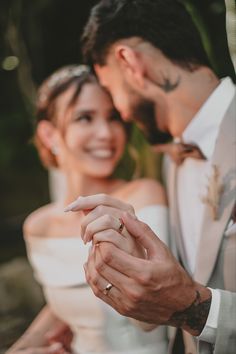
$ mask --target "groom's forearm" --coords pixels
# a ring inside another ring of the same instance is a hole
[[[203,329],[207,320],[210,309],[212,296],[211,295],[211,291],[207,288],[203,286],[196,283],[195,288],[193,292],[193,296],[191,293],[192,300],[188,306],[182,310],[176,312],[172,314],[172,315],[169,319],[168,324],[172,326],[181,328],[185,330],[191,334],[195,336],[199,336]]]

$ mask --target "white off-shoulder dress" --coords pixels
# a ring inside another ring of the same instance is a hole
[[[46,237],[28,237],[26,241],[28,256],[35,273],[35,277],[43,287],[45,296],[47,301],[55,315],[70,326],[74,334],[72,346],[73,353],[80,354],[167,354],[167,332],[166,327],[162,326],[157,328],[150,332],[145,332],[139,327],[135,325],[126,317],[122,316],[109,306],[95,296],[86,282],[83,266],[87,259],[89,245],[84,245],[80,237],[56,238],[47,238]],[[148,224],[159,237],[166,243],[168,243],[168,212],[166,207],[158,205],[152,205],[144,208],[136,213],[138,218]]]

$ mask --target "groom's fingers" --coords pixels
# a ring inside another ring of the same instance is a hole
[[[107,243],[102,243],[97,247],[93,247],[92,253],[90,252],[88,260],[84,267],[87,280],[95,295],[104,301],[109,304],[119,312],[123,314],[127,315],[130,308],[132,308],[132,301],[138,297],[142,296],[142,289],[137,281],[133,278],[129,277],[106,264],[103,259],[103,253],[102,249]],[[136,280],[144,279],[143,273],[139,270],[139,278]],[[107,292],[104,291],[107,285],[112,285],[109,291]],[[117,248],[113,246],[112,253]],[[142,268],[143,271],[147,271],[147,269]]]
[[[97,289],[98,293],[103,292],[103,291],[108,283],[112,284],[114,288],[111,292],[115,298],[119,297],[120,291],[127,282],[128,282],[129,278],[123,274],[110,267],[109,265],[105,264],[102,257],[102,253],[100,251],[100,245],[94,248],[94,255],[92,255],[93,259],[90,258],[87,264],[88,270],[87,276],[88,274],[89,283]]]
[[[89,255],[87,263],[85,263],[84,267],[86,279],[93,291],[96,296],[102,299],[109,304],[115,308],[115,304],[112,299],[111,295],[120,301],[122,301],[122,296],[120,291],[119,288],[114,286],[113,278],[112,280],[111,280],[104,277],[100,274],[98,273],[96,265],[96,259],[98,256],[98,247],[94,246],[93,247],[92,249],[89,253]],[[106,293],[105,292],[106,287],[108,284],[112,284],[112,288]]]
[[[101,205],[107,206],[119,209],[123,211],[129,211],[129,212],[134,214],[134,210],[132,206],[126,203],[125,203],[118,199],[112,197],[105,194],[96,194],[98,195],[94,195],[85,197],[80,197],[75,201],[69,205],[65,208],[65,212],[72,211],[90,210],[95,208]]]
[[[127,277],[138,280],[143,273],[149,270],[149,263],[145,260],[133,256],[121,250],[115,246],[111,243],[99,243],[99,249],[101,254],[103,265],[101,263],[99,269],[99,273],[104,274],[103,272],[107,265]]]
[[[124,302],[124,300],[122,294],[113,286],[107,295],[102,290],[98,288],[98,280],[92,281],[91,273],[89,268],[91,268],[95,269],[94,265],[93,264],[90,259],[84,266],[85,273],[86,279],[92,290],[95,296],[96,296],[112,307],[119,312],[120,308],[117,306],[117,302],[119,304]],[[107,283],[102,283],[104,288],[108,285],[108,281]],[[115,300],[114,302],[114,298],[115,296]]]
[[[160,251],[160,250],[164,245],[158,237],[151,229],[148,225],[140,221],[131,214],[126,212],[122,214],[122,219],[127,230],[136,240],[140,244],[147,250],[148,258],[155,258],[156,256]]]

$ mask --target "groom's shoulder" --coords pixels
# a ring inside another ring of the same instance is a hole
[[[133,205],[135,208],[140,208],[148,205],[161,204],[166,204],[166,197],[164,189],[160,182],[157,181],[153,179],[147,178],[143,178],[130,182],[130,190],[128,198],[129,199],[129,203]]]

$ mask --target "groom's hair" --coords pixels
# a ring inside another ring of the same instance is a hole
[[[158,49],[173,62],[189,70],[199,66],[210,66],[206,53],[203,47],[199,33],[192,21],[191,17],[183,5],[177,0],[101,0],[97,5],[92,8],[90,16],[81,39],[83,51],[84,59],[86,63],[92,65],[96,63],[102,66],[106,64],[106,59],[109,49],[116,41],[133,37],[139,37],[148,42]]]

